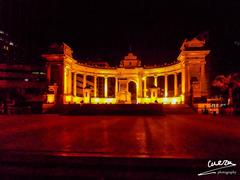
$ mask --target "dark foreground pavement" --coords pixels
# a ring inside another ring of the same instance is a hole
[[[24,178],[29,176],[40,179],[47,177],[56,178],[64,178],[68,176],[85,179],[87,178],[108,179],[146,179],[197,178],[197,174],[203,171],[207,170],[207,164],[208,160],[228,159],[237,164],[237,169],[239,169],[240,149],[240,117],[195,115],[190,115],[140,116],[71,116],[49,115],[36,115],[0,116],[0,174],[7,178],[17,177]],[[230,178],[236,178],[236,175]]]

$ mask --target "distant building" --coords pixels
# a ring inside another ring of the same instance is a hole
[[[0,63],[16,63],[21,61],[22,59],[23,54],[21,47],[20,47],[9,37],[8,33],[4,32],[5,31],[0,30]]]
[[[14,42],[10,37],[7,32],[0,30],[0,102],[5,101],[10,99],[14,100],[21,99],[26,102],[30,102],[43,101],[43,94],[46,90],[46,74],[44,70],[44,67],[40,67],[27,64],[22,64],[22,58],[23,53],[21,47]]]
[[[156,102],[165,104],[188,103],[195,98],[204,97],[208,96],[205,66],[206,62],[205,57],[209,54],[210,50],[206,49],[205,44],[205,40],[199,40],[198,38],[184,41],[180,49],[180,54],[174,63],[155,66],[142,66],[140,59],[131,52],[120,61],[119,67],[111,67],[106,64],[99,65],[96,63],[82,63],[73,58],[72,53],[72,49],[64,43],[57,45],[51,46],[49,52],[41,56],[47,60],[47,76],[49,88],[52,92],[48,97],[48,103],[61,103],[65,104],[74,103],[79,103],[83,101],[87,103],[152,103]]]
[[[43,102],[43,95],[45,91],[46,93],[46,74],[43,67],[35,67],[31,65],[27,65],[7,64],[0,64],[0,101],[4,101],[7,99],[12,99],[17,101],[17,99],[24,99],[25,102]]]

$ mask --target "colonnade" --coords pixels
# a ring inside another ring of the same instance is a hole
[[[82,79],[82,89],[84,89],[86,87],[87,83],[87,76],[91,76],[94,77],[93,82],[93,91],[94,97],[97,97],[97,77],[103,77],[104,79],[104,98],[107,98],[108,96],[108,78],[113,76],[101,76],[93,75],[83,74],[75,72],[72,72],[70,69],[66,68],[65,67],[64,80],[64,94],[67,95],[73,94],[73,96],[77,96],[77,74],[81,74],[83,78]],[[115,83],[115,96],[117,95],[118,91],[118,83]],[[115,78],[115,82],[118,82],[118,78],[116,76]]]
[[[169,90],[168,83],[168,76],[170,75],[174,75],[174,96],[176,96],[181,95],[179,94],[178,93],[178,73],[180,73],[181,72],[176,72],[174,73],[156,76],[148,75],[143,76],[143,78],[139,77],[137,78],[136,85],[138,88],[137,97],[143,98],[147,98],[147,90],[148,92],[147,83],[147,78],[150,77],[154,77],[154,81],[153,83],[155,87],[159,87],[158,84],[158,77],[163,76],[164,76],[164,97],[168,97],[169,96],[168,91]],[[103,83],[104,91],[104,98],[108,98],[108,78],[115,78],[115,89],[115,96],[116,98],[119,91],[119,84],[118,80],[122,78],[118,77],[110,76],[99,76],[95,75],[81,74],[83,78],[82,79],[82,86],[83,90],[86,87],[87,83],[87,76],[92,76],[93,78],[93,95],[96,99],[97,95],[97,78],[99,77],[103,77],[104,79],[104,85]],[[72,94],[73,96],[77,96],[77,74],[81,73],[73,72],[69,69],[68,68],[67,73],[65,69],[64,82],[64,94]],[[185,72],[181,71],[182,79],[181,77],[182,90],[181,88],[182,93],[181,94],[183,94],[185,90],[184,85],[185,81],[184,77],[184,73]],[[143,82],[143,86],[142,88],[142,84]]]
[[[163,76],[164,76],[164,97],[168,97],[168,76],[173,74],[165,74],[166,75],[154,76],[146,76],[143,78],[144,82],[144,97],[147,97],[147,90],[148,92],[147,85],[147,77],[154,77],[154,86],[157,87],[158,87],[158,77]],[[178,74],[177,72],[172,75],[174,75],[174,96],[178,96],[179,95],[178,92]],[[182,78],[183,80],[183,72],[182,74]],[[182,80],[181,84],[184,82]]]

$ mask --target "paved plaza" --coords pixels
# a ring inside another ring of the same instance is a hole
[[[239,158],[240,140],[240,118],[236,116],[223,116],[201,115],[191,114],[193,115],[174,115],[152,116],[72,116],[50,115],[0,115],[0,150],[3,152],[9,152],[44,153],[65,156],[96,156],[131,157],[149,157],[172,158]]]

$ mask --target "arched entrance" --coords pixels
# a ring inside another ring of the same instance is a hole
[[[134,81],[130,81],[128,84],[128,90],[131,94],[131,102],[134,104],[138,103],[137,102],[137,92],[136,83]]]

